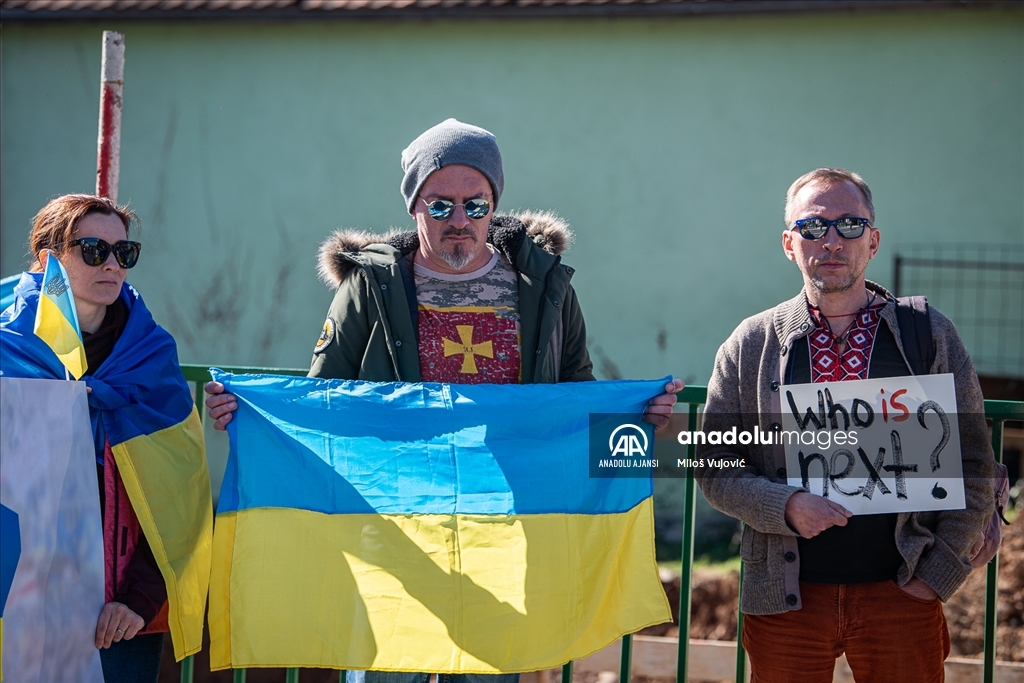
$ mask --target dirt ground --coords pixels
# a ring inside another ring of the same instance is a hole
[[[1024,513],[1018,514],[1012,525],[1004,528],[1004,538],[1000,550],[999,565],[996,655],[1001,661],[1024,662]],[[967,657],[981,657],[983,646],[983,620],[985,591],[985,571],[976,569],[971,575],[965,585],[944,607],[951,638],[952,654]]]
[[[1020,514],[1012,525],[1004,528],[1004,538],[1000,552],[997,610],[997,658],[1003,661],[1024,662],[1024,514]],[[690,638],[714,640],[735,640],[737,624],[738,572],[727,573],[697,569],[693,578]],[[982,657],[984,630],[985,570],[974,570],[964,585],[944,607],[951,639],[951,656]],[[642,632],[647,635],[678,636],[678,617],[679,577],[663,577],[663,583],[673,608],[674,623],[655,626]]]

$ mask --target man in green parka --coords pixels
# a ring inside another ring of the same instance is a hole
[[[574,269],[561,263],[559,254],[572,242],[572,234],[563,221],[551,213],[494,214],[504,186],[501,154],[491,132],[450,118],[420,135],[402,154],[402,193],[409,213],[416,218],[417,231],[379,235],[356,231],[337,231],[322,244],[319,259],[320,278],[337,290],[314,350],[309,376],[382,382],[513,383],[550,383],[594,380],[582,313],[570,282]],[[224,429],[236,407],[235,399],[216,383],[209,383],[207,405],[218,429]],[[675,380],[648,404],[645,419],[659,426],[666,424],[683,382]],[[424,683],[426,674],[366,672],[366,683]],[[484,676],[478,683],[516,683],[518,673]],[[466,674],[448,678],[479,679],[478,675]]]

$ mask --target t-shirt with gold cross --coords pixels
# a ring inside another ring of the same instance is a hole
[[[449,274],[435,271],[418,264],[414,265],[414,278],[417,298],[421,381],[455,383],[520,383],[521,370],[517,275],[510,264],[498,253],[493,253],[490,261],[478,270],[461,274]]]

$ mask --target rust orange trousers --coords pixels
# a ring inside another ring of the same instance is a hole
[[[924,600],[907,595],[892,580],[878,583],[835,585],[800,582],[802,609],[768,616],[744,615],[742,639],[750,659],[752,683],[831,683],[837,657],[845,653],[857,683],[932,683],[944,681],[944,661],[950,652],[950,640],[940,600]]]

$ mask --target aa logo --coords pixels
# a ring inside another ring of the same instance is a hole
[[[649,443],[646,432],[637,425],[626,423],[613,430],[609,438],[609,449],[612,457],[618,456],[629,457],[635,456],[646,458]]]

